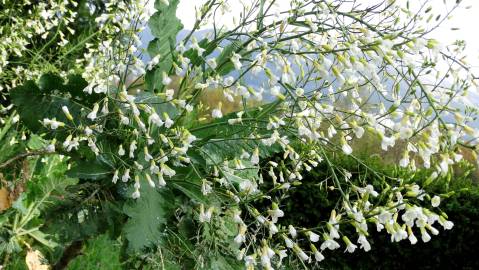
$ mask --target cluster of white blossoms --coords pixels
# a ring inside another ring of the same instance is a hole
[[[116,0],[106,1],[106,11],[94,20],[99,26],[99,31],[94,34],[108,37],[97,43],[93,43],[87,44],[87,50],[82,59],[79,59],[78,64],[85,65],[85,69],[82,74],[83,78],[89,82],[89,86],[84,90],[89,93],[107,93],[109,88],[118,86],[119,84],[128,85],[135,82],[135,80],[145,74],[145,64],[137,57],[141,52],[142,43],[139,37],[139,33],[144,30],[147,21],[156,10],[152,9],[145,9],[148,2],[154,0],[138,0],[132,1]]]
[[[75,31],[70,26],[75,20],[77,13],[68,7],[78,5],[77,1],[71,0],[54,0],[42,1],[38,3],[32,3],[32,1],[27,0],[23,1],[1,1],[2,9],[0,12],[0,18],[4,21],[9,21],[0,25],[0,34],[2,37],[0,40],[0,91],[14,87],[23,81],[38,77],[43,71],[39,69],[33,69],[21,60],[30,56],[32,63],[40,64],[42,60],[40,54],[31,55],[32,49],[37,38],[42,42],[48,43],[48,41],[53,39],[56,46],[60,48],[68,44],[68,40],[65,36],[75,34]],[[48,44],[45,44],[45,49]]]
[[[420,186],[394,178],[381,190],[369,184],[357,187],[351,179],[353,174],[336,165],[331,157],[339,153],[355,159],[361,166],[366,166],[355,156],[353,142],[366,136],[378,142],[378,148],[386,152],[394,149],[402,154],[398,165],[412,171],[426,167],[431,172],[431,180],[448,173],[451,165],[462,160],[458,145],[475,146],[479,134],[461,110],[451,105],[453,101],[465,97],[473,75],[464,72],[453,56],[443,52],[437,41],[427,39],[427,30],[420,31],[418,23],[430,17],[419,15],[390,1],[367,10],[348,1],[292,1],[286,11],[278,7],[265,8],[256,1],[249,4],[249,11],[237,20],[238,27],[209,34],[203,42],[189,36],[176,46],[172,67],[161,74],[162,91],[145,97],[127,92],[132,79],[157,68],[163,56],[155,56],[146,67],[134,57],[139,45],[138,32],[141,29],[131,24],[135,17],[141,21],[151,15],[141,5],[110,1],[106,10],[114,6],[114,12],[101,15],[97,21],[107,33],[121,32],[124,39],[105,39],[95,46],[78,62],[87,64],[83,76],[89,83],[84,92],[102,94],[102,99],[83,111],[79,120],[70,115],[68,107],[61,109],[71,123],[44,118],[43,124],[47,129],[68,130],[70,135],[63,142],[57,142],[62,151],[74,151],[85,144],[96,155],[107,154],[114,157],[117,168],[112,172],[112,183],[131,182],[134,187],[133,198],[141,198],[140,186],[146,184],[156,188],[168,185],[168,179],[175,176],[179,167],[192,167],[201,180],[201,193],[207,197],[225,190],[231,201],[225,206],[198,204],[198,221],[206,226],[211,220],[229,213],[238,227],[238,234],[232,239],[239,246],[238,259],[243,260],[249,270],[260,264],[265,270],[280,266],[284,257],[295,256],[305,263],[318,263],[327,257],[326,251],[342,248],[351,253],[358,249],[369,251],[369,224],[374,224],[379,232],[384,230],[394,242],[408,239],[413,244],[417,242],[416,233],[425,242],[438,233],[436,222],[445,229],[452,229],[453,223],[439,210],[428,210],[439,206],[440,197],[431,198]],[[286,213],[280,208],[287,203],[288,194],[322,163],[329,168],[328,189],[339,193],[341,198],[329,219],[316,228],[302,228],[301,224],[284,225],[281,222]],[[248,147],[219,162],[207,155],[206,169],[197,170],[193,161],[192,148],[201,152],[202,145],[234,139],[211,133],[214,139],[199,137],[198,132],[222,124],[233,130],[242,127],[241,142],[248,141]],[[252,115],[248,109],[228,115],[221,102],[210,107],[211,123],[194,127],[192,118],[201,109],[197,97],[211,88],[221,88],[225,101],[233,102],[240,99],[245,104],[267,104]],[[209,1],[199,10],[197,26],[208,25],[204,20],[214,20],[213,9],[228,10],[228,1]],[[102,149],[101,136],[115,134],[119,149]],[[273,159],[260,149],[280,149],[279,160]],[[357,235],[345,235],[341,231],[345,226],[354,228]],[[173,76],[180,77],[179,89],[172,90]],[[270,208],[263,209],[254,203],[269,201]],[[446,71],[433,64],[438,61],[446,61]],[[244,172],[256,168],[256,174],[245,176]],[[265,7],[273,1],[264,1]]]

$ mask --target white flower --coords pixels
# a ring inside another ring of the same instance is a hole
[[[431,199],[431,205],[434,207],[438,207],[440,204],[440,197],[436,195]]]
[[[314,256],[316,261],[319,262],[323,261],[325,258],[323,254],[317,250],[314,251]]]
[[[242,64],[240,60],[241,59],[241,55],[234,53],[233,54],[231,57],[231,61],[233,64],[236,70],[240,70],[242,68]]]
[[[134,153],[137,148],[136,144],[136,140],[133,140],[130,145],[129,150],[129,156],[130,158],[134,158]]]
[[[302,250],[299,250],[297,253],[298,257],[303,261],[307,261],[309,260],[309,256]]]
[[[284,239],[286,247],[291,248],[293,248],[294,244],[294,242],[290,239],[284,236]]]
[[[409,157],[409,155],[407,151],[404,152],[406,153],[404,153],[402,158],[399,162],[399,165],[402,167],[406,167],[408,166],[410,162]]]
[[[46,147],[46,151],[49,153],[51,153],[55,152],[55,145],[56,144],[52,143],[50,144]]]
[[[54,130],[58,128],[59,127],[63,127],[65,124],[62,122],[56,121],[55,119],[51,120],[46,118],[44,118],[42,122],[47,127],[49,127]]]
[[[411,227],[408,227],[408,239],[412,245],[415,245],[417,242],[418,241],[416,237],[412,231]]]
[[[119,175],[119,171],[117,170],[115,170],[112,180],[113,183],[116,184],[119,178],[118,173]]]
[[[65,140],[63,144],[63,147],[67,150],[65,151],[70,152],[73,148],[78,149],[79,145],[79,141],[78,137],[73,138],[73,141],[72,139],[72,135],[69,135]]]
[[[367,240],[365,236],[366,235],[360,234],[359,238],[358,239],[358,243],[360,244],[360,248],[361,248],[365,251],[367,252],[371,250],[371,246],[369,242]]]
[[[128,117],[122,115],[120,118],[121,118],[120,120],[121,124],[126,125],[128,125],[130,122]]]
[[[118,152],[118,155],[121,156],[125,155],[125,151],[122,145],[120,144]]]
[[[349,155],[351,154],[353,150],[349,144],[348,145],[346,141],[345,140],[342,146],[342,150],[344,154]]]
[[[207,83],[197,83],[194,88],[197,89],[205,89],[210,85]]]
[[[277,222],[279,217],[283,217],[284,216],[284,212],[276,206],[276,209],[270,210],[269,209],[269,213],[271,217],[273,223],[276,223]]]
[[[453,228],[454,224],[452,221],[444,221],[443,225],[442,223],[444,229],[447,230],[451,230]]]
[[[149,117],[149,122],[154,124],[158,127],[164,126],[163,125],[164,123],[156,112],[153,112]]]
[[[223,117],[223,115],[221,111],[221,101],[218,105],[219,107],[212,110],[211,114],[213,118],[219,118]]]
[[[147,180],[148,184],[149,182],[150,187],[155,188],[156,185],[155,184],[151,178],[151,176],[147,173],[146,172],[145,176]]]
[[[340,247],[339,243],[338,243],[334,240],[328,237],[321,245],[320,248],[322,250],[327,249],[325,248],[332,250],[336,249]]]
[[[146,162],[150,162],[148,161],[153,160],[153,157],[149,154],[148,149],[145,145],[144,150],[144,158]]]
[[[88,118],[93,121],[97,118],[97,113],[99,109],[99,104],[97,103],[95,103],[93,108],[91,112],[87,115],[87,119]]]
[[[337,227],[339,225],[334,225],[330,224],[333,222],[329,221],[331,222],[327,223],[327,227],[328,227],[330,232],[329,233],[329,237],[334,238],[332,239],[336,239],[340,238],[340,237]]]
[[[210,222],[212,216],[213,208],[214,207],[210,207],[205,213],[204,205],[202,204],[201,203],[200,208],[199,221],[202,223],[206,222]]]
[[[239,244],[243,243],[246,239],[245,235],[243,234],[239,234],[234,238],[234,242],[238,244]]]
[[[282,264],[282,260],[287,257],[287,250],[283,249],[285,250],[281,250],[277,251],[277,253],[279,257],[279,261],[278,265],[281,265]]]
[[[173,80],[169,77],[168,76],[166,72],[163,72],[162,75],[162,84],[165,86],[169,85],[172,81]]]
[[[132,198],[135,199],[141,198],[140,197],[140,193],[139,189],[136,189],[132,194]]]
[[[399,137],[404,140],[409,139],[414,133],[412,129],[410,127],[406,126],[402,126],[399,130]]]
[[[359,126],[355,127],[354,126],[353,130],[355,134],[358,139],[362,138],[362,137],[364,134],[364,128]]]
[[[73,118],[67,106],[62,106],[62,110],[67,118],[68,120],[72,121],[73,119]]]
[[[160,55],[159,54],[157,55],[151,59],[147,66],[147,70],[151,70],[158,64],[160,59]]]
[[[161,168],[160,172],[165,175],[169,177],[173,177],[176,173],[176,171],[172,169],[167,165],[163,163],[161,165],[160,163],[160,168]]]
[[[288,228],[289,234],[290,234],[292,238],[296,238],[297,234],[297,232],[295,228],[291,225],[289,225]]]
[[[166,186],[166,181],[164,179],[162,174],[161,173],[157,173],[158,179],[158,183],[160,187],[162,187]]]
[[[169,101],[173,100],[174,94],[175,94],[175,90],[173,89],[167,89],[165,92],[166,100]]]
[[[353,253],[357,247],[358,246],[354,244],[345,236],[343,236],[343,240],[346,244],[347,245],[346,247],[346,251],[350,253]]]
[[[430,225],[431,224],[426,224],[426,228],[434,235],[438,235],[439,233],[439,231],[435,228]]]
[[[246,269],[254,269],[254,267],[256,264],[256,256],[253,256],[249,255],[244,258],[245,264]]]
[[[198,43],[196,38],[194,37],[192,37],[191,42],[191,47],[196,50],[199,56],[202,56],[205,51],[205,49],[200,47]]]
[[[211,112],[213,113],[211,114],[213,118],[221,118],[223,116],[221,110],[219,109],[215,109]]]
[[[86,126],[88,127],[85,127],[84,131],[86,136],[91,136],[89,135],[93,134],[93,131],[90,127]]]
[[[267,225],[268,223],[268,228],[271,235],[273,235],[277,233],[278,233],[279,230],[278,229],[276,225],[272,222],[268,222]]]
[[[430,241],[431,240],[431,236],[428,234],[424,227],[422,227],[420,228],[422,241],[425,242],[425,243]]]
[[[381,144],[381,148],[385,151],[387,151],[388,147],[393,147],[395,145],[395,141],[394,137],[389,137],[383,136]]]
[[[170,118],[168,114],[167,115],[165,111],[164,115],[165,121],[164,119],[164,124],[166,128],[170,128],[174,123],[174,121]]]
[[[251,156],[251,162],[254,166],[255,165],[259,163],[259,149],[260,148],[256,147]]]
[[[304,89],[302,88],[298,88],[295,90],[295,94],[300,97],[304,95]]]
[[[318,242],[319,240],[319,235],[315,233],[310,231],[310,232],[307,233],[311,242]]]
[[[213,58],[211,58],[206,61],[206,62],[212,69],[216,69],[217,65],[216,60]]]
[[[213,189],[210,182],[205,179],[203,179],[202,184],[202,189],[201,187],[202,194],[206,196],[207,195],[212,192]]]
[[[239,186],[240,191],[248,193],[255,193],[257,191],[256,186],[256,184],[251,181],[252,180],[247,179],[243,181],[242,181]]]
[[[375,191],[373,186],[370,184],[368,184],[365,188],[366,191],[374,197],[377,197],[379,195],[377,191]]]
[[[129,178],[130,180],[130,174],[129,176],[130,170],[131,169],[126,169],[121,179],[123,183],[124,182],[128,182]]]

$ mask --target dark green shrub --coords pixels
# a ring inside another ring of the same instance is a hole
[[[388,235],[383,232],[377,232],[374,226],[369,225],[370,241],[373,250],[366,253],[362,250],[358,250],[352,254],[346,253],[325,251],[326,260],[320,265],[325,269],[479,269],[479,255],[476,250],[479,245],[479,186],[466,175],[456,179],[444,177],[430,184],[426,189],[433,194],[446,194],[450,196],[443,199],[439,208],[447,214],[449,218],[455,225],[452,230],[445,231],[438,227],[440,234],[434,237],[427,243],[423,243],[420,239],[416,245],[412,245],[407,240],[397,243],[392,243]],[[340,195],[334,190],[327,193],[314,191],[325,187],[320,184],[324,179],[324,172],[328,169],[323,165],[310,174],[300,187],[296,187],[284,208],[286,219],[281,221],[285,225],[291,223],[300,224],[306,227],[318,225],[318,221],[327,219],[330,212]],[[363,178],[357,180],[355,172],[362,170],[358,175],[372,177],[365,182],[380,184],[366,171],[349,159],[343,159],[342,166],[354,173],[351,181],[363,181]],[[368,166],[391,176],[398,176],[404,173],[391,166],[383,166],[379,160],[371,159]],[[420,171],[411,176],[409,181],[423,184],[426,172]],[[353,228],[348,228],[345,224],[344,231],[353,233]],[[471,167],[463,163],[461,170],[467,170]]]

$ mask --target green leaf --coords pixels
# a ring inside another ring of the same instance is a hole
[[[227,181],[234,184],[238,186],[240,184],[243,182],[248,181],[248,179],[241,177],[229,172],[225,171],[223,171],[223,173]]]
[[[202,179],[196,174],[192,168],[186,169],[181,168],[176,169],[177,174],[168,182],[171,186],[180,191],[184,194],[189,198],[197,202],[208,204],[208,198],[202,194],[201,189],[202,183]]]
[[[245,122],[239,125],[230,125],[226,122],[232,118],[236,118],[236,114],[232,113],[227,115],[220,119],[196,128],[192,130],[192,134],[201,139],[197,142],[200,147],[199,152],[208,165],[218,164],[226,160],[231,160],[238,157],[245,151],[251,154],[255,148],[259,148],[259,156],[265,158],[281,151],[281,147],[277,144],[270,146],[266,146],[261,143],[259,139],[250,139],[248,138],[254,130],[266,130],[266,124],[259,121],[253,124]],[[264,111],[274,107],[274,104],[267,104],[263,110],[255,109],[246,112],[247,117],[259,120],[264,116]],[[264,136],[268,136],[271,132],[267,131]]]
[[[55,119],[62,122],[71,124],[70,120],[67,119],[62,110],[62,106],[67,106],[73,118],[76,125],[80,125],[81,113],[84,107],[89,107],[103,97],[103,95],[97,94],[87,94],[82,91],[88,83],[78,75],[69,75],[66,84],[61,77],[51,74],[46,74],[40,77],[38,85],[33,81],[27,81],[22,85],[12,89],[10,92],[11,101],[17,107],[21,120],[27,127],[31,131],[38,134],[46,132],[46,139],[56,138],[61,141],[68,135],[64,130],[60,128],[54,131],[45,129],[41,123],[44,118]]]
[[[232,42],[232,43],[225,47],[221,54],[219,56],[217,60],[218,66],[219,67],[217,71],[221,76],[227,75],[229,73],[234,69],[234,65],[233,64],[230,60],[234,52],[235,52],[240,49],[241,45],[242,47],[242,42],[236,40]]]
[[[39,201],[43,204],[37,206],[42,209],[48,203],[50,204],[60,201],[64,195],[68,194],[66,187],[78,184],[78,179],[69,177],[65,174],[68,168],[68,166],[65,158],[58,155],[51,155],[53,156],[44,157],[42,162],[38,162],[32,181],[27,182],[27,194],[29,202],[35,202]]]
[[[124,207],[124,213],[130,217],[124,227],[124,233],[129,243],[129,248],[138,252],[159,243],[164,234],[161,230],[163,229],[169,217],[173,215],[174,205],[174,198],[171,192],[165,188],[164,188],[159,191],[147,185],[145,180],[140,190],[141,197],[136,200],[126,204]]]
[[[46,234],[41,231],[37,230],[31,232],[27,235],[29,235],[36,240],[45,246],[51,249],[53,249],[57,247],[58,245],[58,243],[48,239],[49,237],[50,236]]]
[[[45,143],[43,139],[39,136],[34,134],[32,134],[27,144],[28,147],[33,150],[39,150],[44,148],[45,147]]]
[[[20,135],[14,128],[10,128],[6,126],[1,131],[3,134],[2,139],[0,139],[0,163],[2,163],[7,160],[15,156],[19,153],[24,151],[24,145],[23,141],[18,142],[20,143],[11,144],[10,142],[15,139],[20,137]]]
[[[41,76],[38,81],[38,86],[42,92],[49,94],[59,93],[68,94],[74,99],[83,103],[87,103],[92,104],[102,98],[102,94],[95,93],[89,94],[82,91],[86,86],[87,88],[88,83],[81,75],[73,74],[67,76],[66,81],[58,75],[50,73],[48,73]]]
[[[33,81],[28,81],[23,85],[15,88],[10,91],[10,96],[13,104],[16,106],[22,122],[34,133],[49,132],[50,136],[48,137],[55,137],[60,134],[66,137],[66,134],[59,129],[55,132],[45,129],[41,123],[44,118],[54,119],[67,123],[69,121],[63,113],[61,108],[63,106],[67,106],[74,119],[79,119],[81,108],[78,104],[72,102],[69,99],[57,96],[53,96],[41,90]]]
[[[102,163],[98,161],[86,161],[82,160],[75,162],[75,165],[66,173],[69,177],[85,179],[97,180],[105,178],[112,175],[113,171],[111,168]]]
[[[77,257],[69,263],[67,269],[72,270],[93,270],[97,269],[108,270],[116,270],[122,269],[120,258],[121,250],[119,243],[110,239],[107,235],[101,235],[96,238],[89,240],[86,245],[83,249],[81,253],[82,255]]]
[[[41,90],[45,92],[52,92],[55,90],[63,91],[63,79],[60,77],[54,74],[48,73],[50,74],[46,74],[42,75],[38,81],[38,85]]]
[[[164,112],[165,112],[172,118],[176,117],[178,115],[178,111],[171,103],[160,97],[159,96],[149,92],[144,92],[139,94],[135,95],[135,102],[138,103],[144,103],[150,105],[161,117]]]
[[[236,260],[235,259],[221,256],[216,256],[211,259],[209,268],[207,269],[216,270],[235,270],[244,269],[244,265],[243,265]]]
[[[27,214],[28,211],[25,200],[26,200],[26,195],[27,194],[23,193],[13,202],[12,207],[24,215]]]
[[[162,72],[168,72],[172,65],[173,61],[173,56],[170,48],[175,46],[176,42],[176,37],[178,33],[183,27],[182,23],[176,16],[176,12],[179,0],[170,0],[168,6],[164,4],[160,0],[156,0],[155,7],[158,11],[151,17],[148,24],[155,39],[148,44],[148,52],[151,57],[154,57],[159,54],[161,55],[160,64],[153,70],[146,73],[146,82],[148,90],[153,90],[161,86],[162,76]]]

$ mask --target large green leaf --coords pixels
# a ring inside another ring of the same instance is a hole
[[[194,201],[201,203],[208,204],[208,198],[201,192],[202,180],[194,171],[192,168],[184,169],[186,168],[179,168],[175,170],[177,174],[168,182],[172,187],[180,191],[189,198]]]
[[[176,37],[178,33],[183,27],[182,23],[176,16],[176,12],[179,0],[170,0],[169,5],[165,5],[162,1],[156,0],[155,7],[158,11],[149,19],[149,26],[155,39],[148,44],[148,52],[151,57],[154,57],[160,54],[161,58],[159,65],[154,69],[146,73],[146,78],[147,88],[150,90],[158,89],[161,85],[162,77],[162,72],[168,72],[172,65],[173,61],[173,56],[171,52],[171,47],[174,47],[176,43]]]
[[[73,74],[67,76],[66,80],[59,76],[55,74],[48,73],[41,76],[38,81],[38,86],[42,92],[47,93],[58,93],[67,94],[75,100],[85,104],[91,104],[97,101],[103,97],[103,94],[91,93],[93,94],[88,94],[83,91],[85,87],[87,87],[88,83],[81,75]]]
[[[169,102],[168,102],[163,98],[155,94],[147,92],[143,92],[136,95],[135,96],[135,102],[138,103],[142,103],[147,104],[154,108],[157,113],[158,113],[161,117],[164,112],[168,114],[171,118],[175,118],[178,114],[178,110]]]
[[[51,95],[46,92],[42,92],[36,84],[32,81],[28,81],[22,86],[15,88],[10,91],[11,100],[16,107],[22,122],[34,133],[39,133],[47,131],[40,122],[45,118],[51,119],[56,118],[56,120],[68,123],[68,120],[61,110],[62,106],[67,106],[70,112],[74,117],[75,119],[79,119],[81,108],[82,107],[66,98]],[[60,134],[65,135],[59,128],[58,132],[51,132],[49,137],[55,137]]]
[[[43,204],[38,207],[43,208],[47,206],[47,204],[54,204],[54,202],[61,201],[64,196],[69,192],[66,189],[67,187],[78,183],[78,179],[66,176],[66,172],[68,168],[66,158],[56,155],[43,158],[42,162],[37,163],[32,181],[28,181],[27,196],[29,202],[37,202],[39,201]]]
[[[218,73],[223,76],[229,73],[234,70],[234,66],[232,62],[230,60],[233,55],[233,53],[239,50],[240,50],[241,46],[242,46],[242,42],[235,40],[230,44],[224,48],[224,49],[219,56],[217,60],[218,66]]]
[[[199,153],[204,159],[208,165],[218,164],[226,160],[231,160],[234,158],[239,158],[241,154],[245,151],[251,154],[255,148],[259,148],[259,156],[265,158],[281,151],[281,147],[277,144],[270,146],[266,146],[258,139],[251,139],[250,136],[253,133],[257,133],[265,137],[269,136],[273,132],[266,130],[266,121],[262,121],[269,115],[265,112],[276,109],[277,103],[273,103],[262,106],[262,109],[256,108],[245,111],[245,118],[255,119],[254,122],[245,122],[241,124],[229,125],[228,120],[237,117],[235,113],[228,114],[222,118],[201,126],[192,129],[192,134],[199,138],[197,144],[200,148]]]
[[[124,233],[129,243],[129,248],[138,252],[148,247],[158,244],[163,236],[163,232],[162,232],[168,219],[173,213],[175,199],[170,191],[165,188],[159,191],[147,185],[144,181],[140,191],[142,195],[137,200],[127,203],[124,207],[124,213],[130,217],[124,227]]]
[[[96,180],[105,178],[113,173],[113,169],[99,162],[78,161],[67,173],[68,176],[77,178],[88,179]]]
[[[44,128],[41,123],[44,118],[53,119],[66,123],[71,123],[66,117],[62,110],[62,106],[67,106],[74,119],[75,125],[80,125],[81,114],[84,107],[91,107],[90,105],[102,98],[102,95],[96,94],[89,95],[83,92],[87,84],[85,80],[78,75],[69,75],[66,82],[59,76],[51,74],[45,74],[40,77],[38,81],[38,85],[33,81],[28,81],[10,91],[11,102],[16,106],[21,119],[30,131],[38,134],[43,132],[47,132],[47,138],[51,138],[55,137],[61,139],[67,135],[61,128],[53,132]]]

